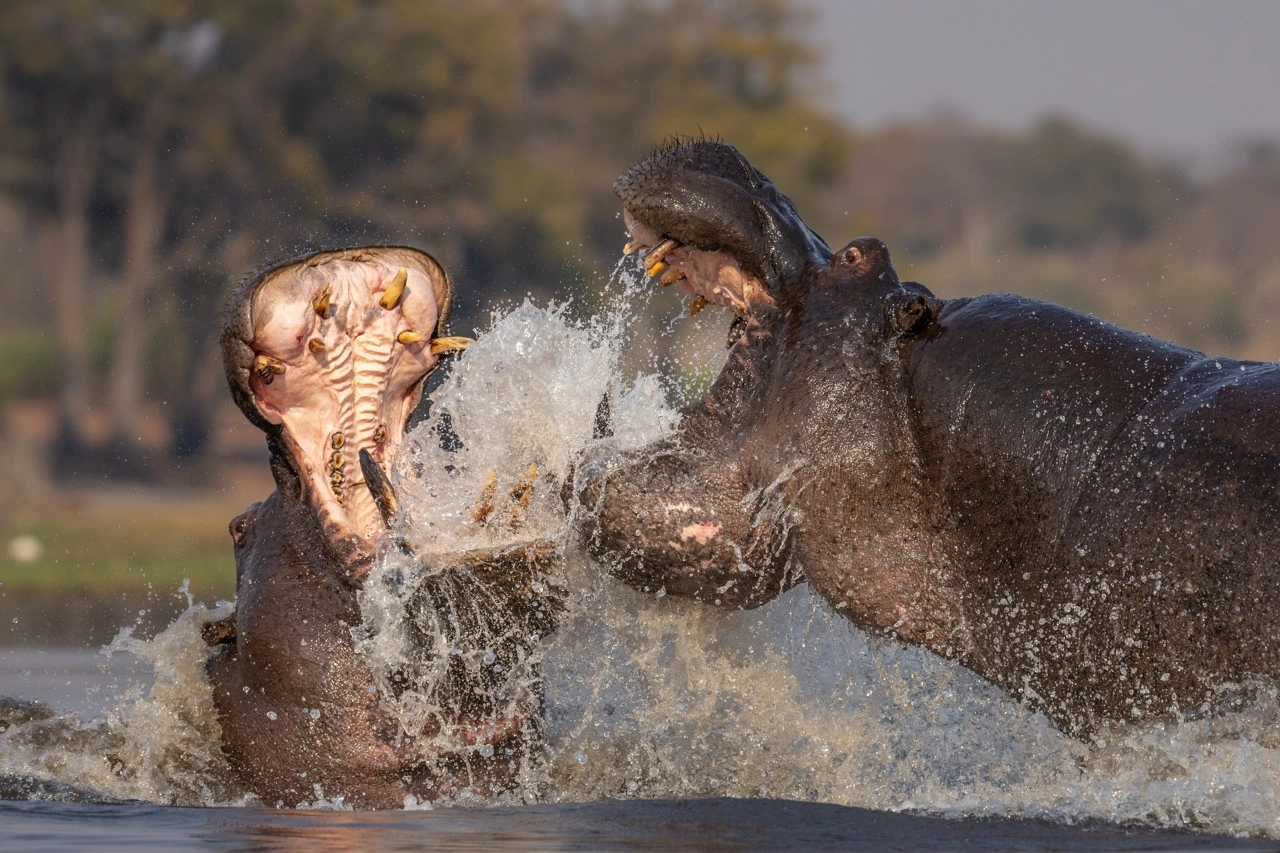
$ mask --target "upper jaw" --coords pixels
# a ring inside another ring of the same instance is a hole
[[[826,243],[803,223],[790,200],[731,146],[717,142],[703,141],[674,146],[632,167],[615,182],[614,189],[623,206],[625,224],[632,238],[623,251],[641,251],[645,271],[666,285],[678,282],[693,299],[693,314],[709,303],[729,307],[745,317],[773,307],[782,292],[813,264],[825,263],[832,255]]]
[[[332,544],[357,556],[371,554],[375,541],[388,529],[385,508],[368,489],[360,458],[362,450],[380,468],[392,460],[402,440],[407,420],[421,398],[423,380],[437,366],[440,356],[461,339],[439,338],[452,299],[452,286],[445,271],[430,257],[414,249],[379,247],[320,253],[275,267],[234,290],[224,314],[223,353],[232,395],[250,420],[266,431],[297,478],[301,493]]]

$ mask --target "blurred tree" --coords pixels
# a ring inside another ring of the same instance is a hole
[[[1140,160],[1128,146],[1109,138],[1089,133],[1067,119],[1054,116],[1041,122],[1013,153],[1004,177],[1004,193],[1017,223],[1017,234],[1022,243],[1031,248],[1082,247],[1106,238],[1133,242],[1148,236],[1168,217],[1173,188],[1166,184],[1168,178]]]

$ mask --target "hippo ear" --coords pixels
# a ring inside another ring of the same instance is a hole
[[[891,305],[889,321],[894,333],[899,337],[903,337],[916,334],[926,328],[932,320],[936,311],[937,300],[924,293],[907,291],[896,293]]]

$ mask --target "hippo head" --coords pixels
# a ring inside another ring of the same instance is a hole
[[[730,308],[746,318],[772,308],[808,268],[825,263],[832,254],[825,241],[803,223],[792,203],[734,147],[715,140],[678,141],[635,165],[615,181],[614,190],[622,203],[626,227],[633,238],[625,250],[649,249],[643,259],[646,272],[666,285],[678,282],[693,299],[693,314],[709,303]]]
[[[281,494],[302,499],[319,525],[332,555],[355,577],[368,563],[395,505],[382,466],[392,459],[404,435],[407,421],[421,398],[423,381],[446,352],[465,346],[466,339],[441,337],[452,298],[452,285],[444,269],[428,255],[409,248],[383,247],[324,252],[273,266],[236,287],[223,312],[221,341],[225,368],[233,399],[250,421],[267,433],[275,478]],[[232,525],[249,523],[253,510]]]

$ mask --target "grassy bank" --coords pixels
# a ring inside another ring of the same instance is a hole
[[[149,590],[164,594],[178,589],[188,579],[191,591],[205,601],[234,594],[234,562],[226,523],[248,504],[237,496],[144,491],[110,491],[61,495],[39,505],[12,510],[0,525],[0,583],[6,593],[30,592],[95,595]],[[38,543],[38,556],[29,553],[14,555],[12,544],[20,537]]]

